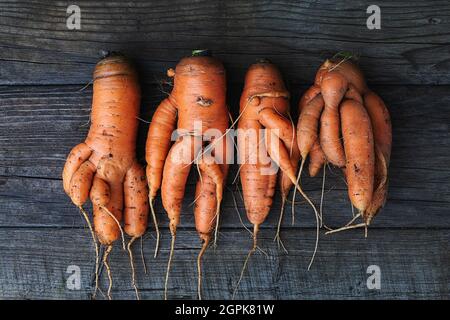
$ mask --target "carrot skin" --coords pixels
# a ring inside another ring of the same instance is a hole
[[[124,182],[124,230],[130,237],[140,237],[144,235],[148,225],[148,215],[149,209],[147,180],[145,175],[145,171],[141,165],[136,162],[127,172]]]
[[[172,134],[176,127],[177,113],[176,107],[171,103],[169,99],[164,99],[157,108],[152,118],[147,137],[146,146],[146,158],[147,166],[146,171],[149,188],[149,195],[151,199],[155,198],[157,193],[161,187],[163,167],[164,167],[164,163],[172,143],[171,138]]]
[[[341,105],[340,110],[342,125],[342,132],[346,157],[346,175],[348,186],[348,191],[350,199],[353,205],[364,215],[372,200],[374,180],[374,163],[375,159],[374,150],[374,143],[371,122],[368,114],[363,105],[353,100],[344,100]]]
[[[239,161],[241,165],[240,174],[245,207],[249,221],[257,227],[264,222],[271,208],[277,180],[277,171],[272,169],[273,165],[268,155],[264,138],[260,131],[264,127],[262,123],[271,127],[280,129],[279,133],[289,146],[296,137],[288,130],[282,131],[280,125],[288,123],[287,119],[283,121],[281,117],[287,117],[289,110],[289,94],[286,89],[283,80],[279,71],[274,65],[267,61],[260,61],[250,66],[246,74],[244,89],[240,101],[240,120],[238,124],[238,139]],[[255,140],[251,140],[252,133]],[[286,152],[286,146],[282,143],[284,148]],[[277,113],[280,117],[275,117]]]
[[[315,177],[323,167],[326,162],[326,158],[321,148],[318,140],[316,140],[313,145],[309,154],[310,158],[309,165],[308,170],[309,168],[309,174],[311,177]]]
[[[69,155],[63,173],[63,181],[65,192],[69,191],[72,201],[80,207],[87,199],[90,194],[94,206],[94,229],[101,244],[109,246],[121,235],[118,223],[122,222],[123,202],[123,181],[128,170],[135,162],[135,149],[140,103],[140,90],[135,69],[125,57],[119,54],[112,54],[97,63],[93,76],[93,97],[91,115],[91,124],[85,142],[75,147]],[[107,210],[115,217],[117,221],[106,211]]]
[[[375,152],[376,156],[375,167],[375,177],[373,198],[370,206],[367,211],[366,217],[366,223],[369,225],[372,219],[384,205],[386,201],[388,190],[388,171],[391,153],[392,137],[392,130],[389,112],[386,106],[381,98],[373,92],[369,91],[364,96],[365,107],[371,120],[375,144]]]
[[[345,156],[344,149],[341,142],[340,135],[340,127],[339,106],[348,88],[348,82],[341,74],[332,71],[325,74],[322,79],[321,86],[321,91],[325,105],[320,121],[320,145],[327,158],[327,160],[336,166],[341,167],[345,166]]]

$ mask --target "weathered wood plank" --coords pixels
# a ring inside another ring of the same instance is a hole
[[[373,230],[368,239],[364,239],[361,231],[353,231],[331,237],[323,237],[312,269],[308,272],[306,268],[312,252],[315,237],[313,230],[292,230],[285,233],[285,244],[290,251],[287,255],[277,249],[270,232],[263,230],[260,235],[260,245],[268,255],[258,253],[250,261],[249,268],[240,285],[236,298],[245,299],[449,299],[450,294],[448,266],[450,262],[449,245],[450,231],[444,230]],[[15,298],[83,299],[88,298],[92,288],[93,262],[93,247],[87,230],[73,229],[29,229],[1,228],[0,233],[0,299]],[[223,236],[215,252],[211,248],[205,256],[204,297],[208,299],[229,299],[237,282],[243,261],[251,242],[249,235],[244,231],[228,231],[223,231]],[[181,230],[178,235],[175,256],[169,284],[169,298],[196,298],[196,275],[195,262],[200,242],[186,230]],[[135,247],[137,274],[137,282],[144,299],[162,299],[170,233],[164,231],[160,254],[156,259],[151,258],[154,240],[144,242],[144,253],[147,259],[149,273],[145,276],[139,257],[139,246]],[[111,256],[114,284],[113,298],[118,299],[134,299],[134,293],[130,285],[130,272],[128,256],[116,246]],[[81,270],[81,291],[71,291],[66,288],[67,270],[68,265],[78,265]],[[366,286],[368,265],[378,265],[381,270],[381,290],[368,290]],[[105,273],[101,278],[102,289],[107,286]]]
[[[299,83],[309,83],[317,68],[323,60],[338,51],[349,50],[361,56],[362,65],[369,81],[384,84],[449,84],[450,53],[449,48],[450,4],[446,1],[387,1],[381,3],[381,30],[370,30],[366,27],[367,7],[373,3],[367,0],[337,3],[333,1],[225,1],[197,1],[179,0],[174,3],[160,0],[151,2],[141,1],[128,2],[110,1],[103,3],[88,1],[76,1],[81,9],[81,30],[68,30],[66,26],[66,2],[5,1],[0,4],[0,84],[77,84],[89,82],[92,70],[101,50],[120,50],[136,60],[145,81],[150,82],[161,76],[166,68],[173,66],[183,55],[188,55],[193,48],[209,47],[226,63],[230,80],[239,83],[248,65],[261,56],[269,58],[279,65],[290,80]]]
[[[78,93],[79,86],[45,87],[0,87],[0,115],[3,120],[0,126],[0,226],[82,226],[83,222],[61,188],[60,176],[66,155],[72,147],[84,139],[88,129],[89,109],[92,93],[90,89]],[[450,116],[446,106],[450,104],[449,86],[430,87],[412,86],[407,87],[391,86],[375,87],[390,107],[393,119],[394,135],[389,200],[383,212],[375,221],[374,227],[412,227],[441,228],[449,226],[448,207],[450,200],[450,172],[447,168],[450,155]],[[349,218],[350,207],[339,171],[333,169],[334,175],[328,170],[327,189],[324,208],[327,213],[327,220],[330,225],[341,225]],[[147,86],[143,88],[144,96],[142,115],[143,119],[150,119],[155,105],[162,95],[157,87]],[[223,227],[241,227],[231,194],[228,190],[223,207]],[[188,182],[183,220],[183,226],[193,226],[192,208],[188,207],[193,198],[193,188],[196,178],[194,173]],[[296,207],[298,227],[314,227],[313,212],[304,204]],[[305,188],[318,203],[320,196],[321,177],[312,179],[308,178],[303,179]],[[278,197],[265,227],[273,228],[277,219],[280,205]],[[142,158],[148,124],[142,123],[140,132],[138,150]],[[230,86],[230,101],[235,101],[239,96],[239,86]],[[167,222],[161,204],[158,199],[156,209],[163,224]],[[235,164],[229,176],[233,177],[237,169]],[[285,221],[285,227],[290,227],[290,216]],[[236,115],[236,103],[229,104]],[[238,205],[244,215],[242,203],[238,197]]]

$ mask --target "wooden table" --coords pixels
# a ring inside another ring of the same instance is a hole
[[[279,250],[273,240],[280,207],[278,194],[268,220],[263,224],[259,243],[264,252],[254,254],[235,298],[262,299],[449,299],[450,181],[450,5],[448,1],[378,1],[381,11],[381,30],[369,30],[366,25],[368,1],[257,1],[196,1],[178,0],[171,4],[161,1],[124,2],[76,1],[81,10],[81,30],[68,30],[66,23],[68,2],[0,1],[0,298],[90,299],[93,284],[94,250],[85,223],[62,189],[61,172],[66,156],[72,147],[84,139],[88,129],[92,87],[87,85],[102,50],[121,51],[136,61],[141,78],[143,96],[141,117],[149,121],[157,104],[167,93],[165,70],[196,48],[208,48],[225,63],[228,74],[230,108],[236,117],[245,69],[258,58],[267,57],[279,66],[293,95],[293,109],[301,93],[311,84],[316,70],[323,60],[342,49],[356,53],[370,86],[384,98],[390,109],[393,123],[393,144],[388,202],[369,230],[367,240],[360,229],[330,236],[321,235],[319,249],[312,270],[306,271],[315,241],[315,221],[312,210],[303,203],[297,204],[295,224],[291,225],[290,204],[281,234],[289,253]],[[204,297],[229,299],[237,282],[243,261],[251,245],[250,235],[239,221],[238,211],[247,227],[243,203],[237,194],[235,208],[231,191],[227,190],[224,201],[219,245],[216,249],[210,248],[205,257]],[[196,298],[196,258],[200,245],[193,223],[192,203],[195,174],[189,180],[169,285],[169,298]],[[137,282],[144,299],[162,299],[170,237],[165,214],[159,198],[155,206],[163,231],[160,255],[153,260],[154,230],[149,228],[143,247],[149,273],[144,274],[139,255],[139,243],[135,246]],[[324,215],[328,225],[338,227],[350,219],[351,210],[341,172],[327,169]],[[128,256],[117,244],[111,256],[114,284],[113,299],[133,299]],[[369,290],[366,284],[370,265],[378,265],[381,271],[381,289]],[[314,201],[319,202],[322,179],[304,177],[303,184]],[[70,265],[80,267],[81,290],[69,290],[66,285]],[[148,123],[141,122],[138,157],[143,161],[143,151]],[[108,285],[104,271],[100,282],[103,288]],[[237,173],[234,165],[230,176]]]

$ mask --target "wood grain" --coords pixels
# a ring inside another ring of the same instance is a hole
[[[368,0],[345,2],[308,0],[304,1],[187,1],[76,1],[81,9],[81,30],[68,30],[66,26],[66,2],[36,1],[0,1],[0,185],[0,299],[89,299],[92,288],[93,264],[93,247],[83,220],[62,190],[61,170],[69,150],[84,139],[88,130],[92,88],[87,86],[102,50],[121,51],[134,60],[140,73],[143,95],[137,157],[142,161],[148,123],[156,106],[171,89],[164,72],[194,48],[208,48],[223,61],[227,70],[229,107],[236,118],[244,73],[250,64],[260,57],[267,57],[280,67],[292,96],[292,106],[296,105],[302,92],[309,86],[321,62],[339,51],[351,51],[358,55],[369,84],[388,104],[393,122],[393,142],[388,203],[371,226],[368,239],[363,238],[362,230],[354,230],[333,236],[322,236],[316,261],[311,271],[305,271],[314,246],[315,222],[312,210],[303,203],[296,205],[296,222],[292,225],[288,204],[281,237],[289,251],[288,256],[279,250],[273,241],[280,205],[277,195],[268,220],[261,226],[260,245],[267,253],[253,256],[236,298],[259,299],[449,299],[450,185],[450,112],[450,5],[447,0],[419,1],[381,1],[381,30],[367,30],[366,24]],[[204,297],[208,299],[230,299],[251,240],[238,215],[248,226],[242,201],[236,191],[236,209],[231,190],[227,189],[224,200],[219,246],[215,251],[210,249],[205,257]],[[170,283],[170,298],[196,299],[195,259],[200,245],[193,222],[192,202],[196,177],[194,172],[189,178]],[[152,226],[146,236],[144,250],[150,272],[146,276],[137,257],[138,283],[143,299],[161,299],[169,244],[166,216],[158,196],[156,209],[163,233],[161,252],[156,260],[151,258],[154,242]],[[326,223],[334,227],[343,225],[352,216],[346,188],[338,169],[327,170],[324,214]],[[134,299],[127,256],[117,245],[112,255],[115,299]],[[66,288],[67,267],[72,264],[81,267],[82,290],[72,291]],[[366,269],[371,264],[379,265],[382,273],[382,290],[368,290]],[[321,177],[302,179],[306,192],[318,203],[320,196]],[[238,167],[234,164],[229,175],[234,176]],[[103,273],[102,288],[107,285]]]
[[[306,270],[314,245],[314,230],[290,230],[285,233],[284,242],[289,251],[288,255],[279,251],[272,239],[272,232],[263,229],[260,238],[260,245],[267,255],[258,252],[251,260],[248,271],[241,282],[236,299],[363,299],[450,299],[448,283],[448,268],[441,267],[450,264],[448,241],[450,234],[448,230],[424,231],[413,230],[372,230],[369,239],[364,239],[362,232],[353,232],[332,236],[323,236],[315,262],[311,270]],[[0,296],[4,299],[19,298],[89,299],[92,289],[93,265],[93,249],[87,229],[51,229],[9,228],[0,230],[0,252],[2,256],[0,263]],[[237,282],[242,264],[251,243],[250,235],[243,230],[226,230],[215,252],[211,247],[205,256],[204,295],[205,299],[230,299]],[[169,287],[169,297],[173,299],[196,299],[196,278],[195,263],[200,244],[191,231],[181,230],[178,236]],[[150,274],[144,274],[139,256],[139,245],[135,246],[138,285],[143,299],[161,299],[163,294],[164,278],[169,246],[169,232],[164,230],[160,254],[156,259],[152,258],[154,239],[144,241],[144,252]],[[131,284],[128,255],[116,246],[111,255],[110,261],[113,274],[114,287],[113,299],[135,299]],[[81,290],[70,291],[66,287],[66,281],[69,275],[66,271],[69,265],[78,265],[81,270]],[[368,290],[366,285],[368,265],[378,265],[381,270],[381,290]],[[101,279],[102,289],[107,287],[106,276],[103,272]],[[216,271],[220,264],[220,272]]]
[[[449,84],[450,49],[450,7],[448,1],[442,0],[422,2],[418,1],[385,1],[381,3],[381,30],[369,30],[366,26],[367,8],[373,2],[365,0],[337,3],[331,0],[321,1],[202,1],[177,0],[176,3],[158,0],[153,2],[141,1],[130,2],[114,1],[76,1],[81,10],[81,30],[69,30],[66,26],[67,4],[63,2],[38,2],[10,1],[0,3],[0,84],[79,84],[90,82],[92,69],[102,50],[123,51],[136,61],[146,81],[151,82],[193,49],[207,47],[225,62],[231,82],[240,82],[248,65],[259,58],[266,57],[277,63],[288,78],[297,83],[309,83],[321,62],[339,51],[351,51],[360,56],[362,65],[370,82],[384,84]]]

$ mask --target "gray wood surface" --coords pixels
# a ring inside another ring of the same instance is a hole
[[[69,150],[84,139],[88,129],[92,87],[79,90],[88,83],[101,50],[119,50],[133,58],[139,67],[143,96],[140,118],[149,121],[156,106],[170,88],[165,83],[164,71],[193,48],[209,47],[226,64],[229,80],[228,103],[236,116],[244,71],[256,58],[265,56],[280,66],[293,96],[293,108],[323,59],[340,50],[350,50],[360,55],[360,63],[372,88],[383,97],[391,111],[394,134],[388,203],[369,229],[369,239],[364,239],[362,229],[331,236],[322,235],[315,263],[310,271],[306,270],[314,246],[315,222],[312,210],[303,203],[297,204],[295,225],[291,225],[290,204],[286,209],[282,235],[289,254],[279,250],[273,241],[280,205],[278,196],[267,221],[262,225],[260,245],[267,255],[260,252],[253,257],[235,298],[264,299],[384,299],[388,298],[449,299],[450,182],[450,111],[450,4],[446,1],[382,1],[382,29],[371,31],[365,27],[367,1],[340,2],[328,1],[265,1],[254,3],[244,1],[176,1],[174,5],[161,1],[126,3],[120,2],[78,1],[82,14],[82,30],[70,32],[65,26],[67,3],[0,1],[0,179],[0,298],[89,299],[92,288],[93,246],[83,220],[62,189],[61,170]],[[204,298],[230,298],[251,241],[239,218],[249,227],[239,194],[227,189],[224,199],[219,247],[214,251],[211,247],[205,258]],[[170,284],[170,298],[196,298],[195,260],[200,244],[194,227],[191,203],[196,176],[193,172],[188,184]],[[163,232],[160,256],[153,260],[154,230],[150,228],[143,246],[150,273],[144,275],[139,259],[139,243],[134,249],[142,298],[161,299],[169,242],[166,216],[158,198],[156,208]],[[331,169],[327,173],[324,213],[327,224],[334,227],[344,224],[352,216],[346,188],[339,170]],[[114,280],[114,299],[133,299],[128,257],[117,245],[111,257]],[[73,291],[66,289],[67,268],[70,264],[81,267],[82,289]],[[366,268],[374,264],[381,268],[382,290],[368,290]],[[320,197],[321,177],[303,179],[305,190],[317,203]],[[141,121],[137,154],[142,162],[148,124]],[[106,288],[106,276],[102,274],[102,287]],[[233,166],[228,187],[237,169]]]
[[[0,6],[0,32],[2,48],[0,52],[0,60],[5,62],[1,72],[0,84],[63,84],[86,83],[90,81],[92,68],[101,50],[120,50],[137,61],[146,81],[152,81],[194,48],[208,48],[225,61],[230,79],[235,82],[240,82],[249,63],[261,57],[269,58],[277,62],[288,78],[295,82],[309,83],[321,62],[338,51],[350,50],[360,55],[369,82],[387,84],[449,84],[450,8],[447,0],[429,1],[378,1],[382,11],[382,30],[368,30],[366,26],[366,9],[372,2],[368,0],[348,1],[260,1],[202,1],[178,0],[169,2],[164,0],[127,2],[119,1],[85,1],[76,1],[81,9],[81,30],[68,30],[66,26],[67,2],[29,2],[1,1]]]

